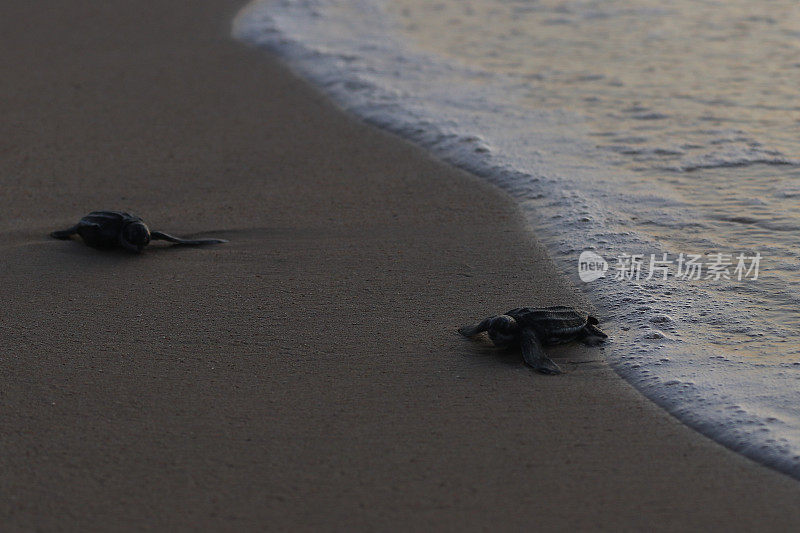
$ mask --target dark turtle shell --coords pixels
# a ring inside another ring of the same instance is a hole
[[[580,311],[568,306],[551,306],[553,307],[533,308],[528,307],[512,309],[505,314],[515,319],[520,328],[534,330],[538,338],[548,344],[564,342],[568,342],[583,332],[587,324],[597,323],[597,321],[584,312]]]
[[[94,211],[83,217],[74,227],[63,230],[54,231],[50,233],[51,237],[62,240],[67,240],[77,233],[87,245],[97,248],[109,248],[122,247],[138,253],[153,240],[165,240],[176,244],[192,246],[225,243],[225,239],[185,239],[177,237],[158,231],[151,231],[140,217],[126,212],[118,211]]]
[[[134,225],[138,228],[142,228],[142,235],[136,235],[135,242],[130,243],[139,249],[150,242],[150,234],[149,230],[140,217],[126,212],[116,211],[94,211],[83,217],[77,225],[77,232],[87,245],[98,248],[112,248],[120,245],[128,236],[124,233],[128,227]]]

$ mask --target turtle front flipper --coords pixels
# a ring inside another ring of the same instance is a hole
[[[586,324],[584,328],[585,334],[583,342],[592,345],[597,344],[608,338],[607,334],[597,327],[598,321],[594,316],[588,316]]]
[[[478,335],[478,334],[488,330],[492,322],[493,317],[489,317],[480,322],[470,326],[465,326],[458,329],[459,333],[469,338]]]
[[[522,353],[525,363],[538,372],[545,374],[558,374],[562,373],[561,369],[550,359],[546,356],[538,339],[533,331],[529,329],[523,329],[520,340]]]
[[[585,328],[587,333],[602,340],[608,338],[607,334],[592,324],[588,324]]]
[[[70,239],[72,235],[77,234],[78,226],[76,225],[72,227],[65,230],[60,230],[54,231],[50,233],[50,237],[57,239],[64,240]]]
[[[226,243],[229,241],[222,239],[202,239],[192,240],[179,238],[159,231],[151,231],[151,240],[165,240],[176,244],[187,245],[202,245]]]

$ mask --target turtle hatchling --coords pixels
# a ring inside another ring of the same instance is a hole
[[[462,335],[471,338],[486,330],[495,346],[507,347],[516,345],[520,346],[525,363],[537,371],[546,374],[560,374],[561,370],[543,351],[542,346],[562,344],[574,341],[579,341],[593,345],[608,337],[597,326],[598,320],[586,313],[567,306],[554,306],[539,308],[515,308],[501,315],[489,317],[474,325],[462,327],[458,330]]]
[[[64,230],[51,232],[50,237],[63,240],[70,239],[73,234],[79,235],[87,246],[103,249],[121,247],[139,253],[152,240],[163,240],[182,245],[200,245],[226,243],[224,239],[205,239],[193,240],[183,239],[158,231],[151,231],[141,218],[135,215],[119,211],[94,211],[85,216],[74,226]]]

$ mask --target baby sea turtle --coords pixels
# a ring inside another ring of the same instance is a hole
[[[74,226],[65,230],[51,232],[50,236],[57,239],[70,239],[72,235],[78,234],[88,246],[102,249],[107,248],[122,247],[135,252],[140,252],[152,240],[165,240],[173,243],[185,245],[199,245],[225,243],[223,239],[210,239],[188,240],[175,237],[162,232],[151,231],[140,217],[125,212],[115,211],[94,211],[85,216]]]
[[[561,374],[560,368],[543,353],[542,346],[562,344],[576,340],[592,345],[605,339],[607,335],[597,327],[598,320],[586,313],[567,306],[555,306],[540,308],[517,308],[500,315],[490,317],[474,325],[460,328],[458,332],[467,337],[472,337],[486,330],[495,346],[504,346],[520,345],[525,362],[537,371],[546,374]]]

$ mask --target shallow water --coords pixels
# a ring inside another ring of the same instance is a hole
[[[418,0],[302,0],[253,3],[238,16],[233,31],[240,39],[272,48],[350,111],[428,147],[437,154],[504,187],[524,206],[558,264],[596,301],[612,339],[605,352],[620,373],[680,418],[729,446],[771,465],[800,476],[800,319],[800,264],[798,254],[800,183],[800,108],[792,95],[800,80],[800,8],[791,2],[702,1],[654,2],[635,0],[572,1],[444,0],[431,3]],[[605,277],[584,284],[578,277],[578,256],[591,249],[610,263]],[[615,279],[622,254],[642,254],[643,264],[640,279]],[[678,279],[675,269],[693,253],[705,267],[701,279]],[[736,276],[737,256],[748,260],[760,253],[758,276]],[[649,259],[665,259],[668,277],[647,279]],[[718,276],[707,266],[722,262]]]

